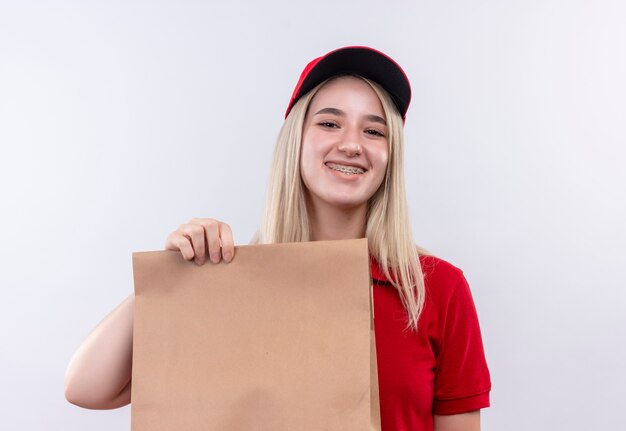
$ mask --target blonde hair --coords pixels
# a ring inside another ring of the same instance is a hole
[[[425,296],[424,278],[418,255],[428,253],[414,244],[409,220],[405,188],[403,156],[404,150],[403,121],[388,93],[376,83],[359,76],[372,87],[380,99],[386,118],[388,131],[389,159],[383,183],[369,201],[366,222],[366,234],[370,252],[380,265],[386,277],[397,290],[408,315],[408,327],[417,330],[419,316],[423,308]],[[304,122],[311,99],[328,80],[323,82],[298,100],[291,110],[280,131],[275,147],[267,194],[264,215],[255,242],[262,243],[275,243],[309,241],[311,233],[310,222],[306,204],[306,189],[300,176],[300,154]]]

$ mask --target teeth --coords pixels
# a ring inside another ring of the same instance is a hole
[[[346,166],[332,163],[328,163],[327,166],[332,169],[338,171],[345,173],[349,175],[357,174],[361,174],[366,173],[364,169],[358,167]]]

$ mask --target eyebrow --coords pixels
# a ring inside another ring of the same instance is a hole
[[[337,108],[327,107],[318,111],[313,115],[326,114],[330,114],[342,117],[346,116],[345,112]],[[384,118],[373,114],[365,115],[365,119],[369,121],[378,123],[382,124],[386,126],[387,124]]]

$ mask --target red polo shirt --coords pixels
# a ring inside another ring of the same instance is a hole
[[[420,261],[424,272],[426,292],[425,306],[420,317],[417,333],[406,329],[407,315],[396,290],[388,281],[375,261],[371,262],[371,272],[373,280],[374,314],[380,397],[382,431],[433,431],[433,414],[449,415],[468,412],[489,406],[490,376],[485,358],[477,315],[469,287],[461,270],[441,259],[430,256],[421,256]]]

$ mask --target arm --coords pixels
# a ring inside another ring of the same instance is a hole
[[[133,337],[134,295],[130,295],[97,326],[81,345],[72,357],[65,374],[65,397],[71,403],[88,409],[113,409],[129,404],[131,399],[130,395],[132,367],[132,343]]]
[[[79,406],[92,409],[113,409],[131,403],[132,352],[133,339],[134,295],[130,295],[98,325],[81,345],[72,358],[65,374],[65,396],[68,401]],[[193,219],[188,223],[182,225],[168,236],[165,249],[179,251],[186,260],[193,260],[201,266],[207,257],[216,264],[222,260],[230,262],[234,256],[234,243],[230,227],[225,223],[212,219]]]
[[[441,311],[439,351],[437,355],[437,363],[435,375],[433,410],[434,415],[450,416],[462,413],[459,418],[463,418],[466,413],[473,412],[477,424],[479,425],[479,410],[490,405],[489,397],[491,386],[490,374],[486,363],[477,314],[469,286],[462,273],[457,269],[450,276],[448,296],[442,303]],[[451,418],[442,422],[451,422],[456,420]]]
[[[476,410],[468,413],[449,415],[434,415],[434,431],[480,431],[480,410]]]

